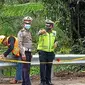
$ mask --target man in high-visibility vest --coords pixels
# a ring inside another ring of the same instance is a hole
[[[7,37],[3,35],[1,35],[0,38],[0,44],[4,44],[2,45],[8,46],[8,48],[4,53],[0,55],[0,59],[5,59],[3,58],[7,57],[8,54],[12,52],[13,56],[11,56],[15,59],[20,60],[20,51],[18,45],[18,41],[16,37],[12,36]],[[17,63],[16,75],[14,79],[9,82],[12,84],[21,83],[22,81],[22,67],[21,63]]]
[[[51,71],[53,59],[55,58],[54,50],[56,47],[56,31],[53,30],[54,24],[54,22],[50,20],[46,20],[46,28],[41,30],[38,32],[39,36],[39,40],[37,49],[39,53],[40,68],[40,79],[41,77],[40,85],[53,85],[51,82]]]

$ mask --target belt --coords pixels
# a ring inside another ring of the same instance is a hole
[[[31,52],[31,49],[27,49],[24,51],[28,51]]]
[[[31,52],[31,49],[27,48],[24,47],[24,50],[27,51]]]
[[[31,52],[31,49],[28,49],[29,52]]]

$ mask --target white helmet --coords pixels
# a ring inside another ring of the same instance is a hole
[[[51,28],[55,27],[54,26],[54,22],[48,19],[45,20],[46,26],[46,27]]]
[[[27,16],[23,18],[23,22],[26,23],[31,23],[33,19],[29,16]]]
[[[54,24],[54,22],[52,20],[46,19],[45,22],[50,24]]]

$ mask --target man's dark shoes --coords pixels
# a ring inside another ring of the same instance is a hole
[[[55,85],[53,83],[49,82],[47,82],[46,85]]]
[[[48,85],[44,82],[42,82],[38,85]]]

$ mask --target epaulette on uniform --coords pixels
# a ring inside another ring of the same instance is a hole
[[[20,36],[22,37],[25,33],[25,29],[24,28],[20,30]]]
[[[57,36],[56,35],[56,31],[54,30],[52,30],[53,35]]]
[[[22,30],[21,28],[21,32],[24,32],[25,31],[24,27]]]

